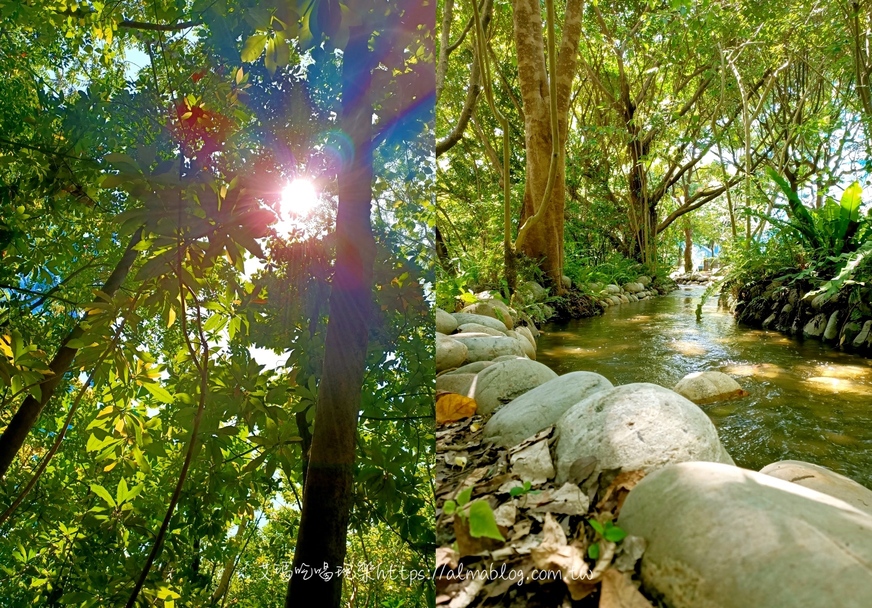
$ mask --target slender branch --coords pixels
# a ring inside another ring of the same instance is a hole
[[[0,526],[4,523],[16,510],[35,485],[54,455],[59,449],[83,396],[92,382],[104,360],[115,348],[126,324],[128,318],[126,314],[121,321],[112,340],[100,357],[73,401],[62,428],[58,434],[55,442],[40,462],[31,479],[8,508],[0,516]],[[128,310],[128,315],[133,311],[142,292],[141,288],[132,300]]]
[[[161,548],[187,476],[193,457],[208,391],[208,379],[209,347],[203,330],[200,304],[192,290],[187,288],[194,301],[197,319],[197,326],[202,352],[202,362],[197,362],[197,353],[188,334],[184,295],[185,287],[181,270],[182,258],[182,248],[180,245],[178,256],[178,273],[181,307],[180,316],[184,340],[195,366],[200,374],[200,392],[198,406],[194,419],[190,437],[181,471],[161,526],[148,557],[125,608],[134,608],[138,596],[146,580],[150,570]]]

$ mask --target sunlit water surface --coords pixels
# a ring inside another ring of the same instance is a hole
[[[741,399],[703,406],[718,429],[723,443],[738,465],[755,470],[777,460],[798,459],[826,466],[872,488],[872,360],[844,353],[813,340],[803,341],[772,331],[757,330],[738,326],[727,310],[719,309],[715,297],[705,305],[701,322],[697,322],[695,312],[704,288],[683,288],[667,296],[609,308],[603,316],[544,326],[537,350],[537,359],[560,374],[580,370],[598,372],[617,385],[639,382],[650,382],[671,388],[687,373],[717,369],[734,377],[750,395]]]

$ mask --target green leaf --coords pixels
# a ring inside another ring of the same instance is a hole
[[[447,500],[443,507],[443,513],[447,515],[451,515],[455,513],[457,506],[454,500]]]
[[[128,487],[126,482],[123,477],[119,482],[117,487],[115,500],[117,504],[122,504],[120,503],[125,502],[128,496]]]
[[[472,492],[472,488],[468,488],[460,492],[457,496],[457,502],[461,507],[467,504],[471,498]]]
[[[91,491],[108,503],[110,507],[116,508],[117,504],[106,488],[97,484],[91,484],[90,487]]]
[[[503,541],[505,540],[500,532],[496,523],[493,511],[488,502],[484,500],[479,500],[472,503],[469,508],[469,519],[470,535],[476,538],[485,537]]]
[[[862,203],[862,189],[858,182],[854,181],[844,192],[841,201],[842,217],[846,217],[850,221],[855,222],[859,220],[859,210]]]
[[[253,62],[261,55],[267,43],[268,37],[266,34],[256,34],[249,37],[246,41],[241,52],[241,58],[243,62]]]
[[[143,387],[158,400],[167,404],[172,404],[174,400],[172,395],[162,386],[156,383],[148,382],[143,383]]]
[[[617,543],[624,539],[628,533],[621,528],[616,526],[611,526],[606,529],[603,535],[604,539],[608,541]]]
[[[588,555],[591,559],[595,560],[599,558],[600,552],[599,543],[594,543],[588,547]]]
[[[274,75],[277,67],[276,48],[276,40],[272,38],[266,42],[265,66],[270,75]]]
[[[604,528],[603,525],[599,522],[593,519],[589,519],[588,522],[594,530],[600,534],[601,536],[604,532]]]

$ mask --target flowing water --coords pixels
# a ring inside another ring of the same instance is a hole
[[[718,370],[733,376],[750,395],[740,399],[702,406],[718,428],[723,444],[739,466],[757,470],[769,463],[786,459],[798,459],[826,466],[872,488],[872,360],[840,352],[816,340],[803,341],[772,331],[765,331],[738,326],[728,311],[718,307],[716,296],[707,301],[700,323],[694,315],[704,287],[684,288],[662,297],[610,308],[601,316],[545,326],[537,348],[537,359],[560,374],[581,370],[597,372],[617,385],[646,381],[671,388],[689,372]]]

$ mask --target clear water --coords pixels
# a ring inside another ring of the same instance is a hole
[[[872,360],[844,353],[815,340],[803,341],[779,333],[738,326],[728,311],[719,308],[715,296],[706,303],[700,323],[694,314],[704,288],[687,286],[666,296],[609,308],[603,316],[544,326],[537,350],[537,359],[560,374],[581,370],[600,373],[616,385],[647,381],[671,388],[688,372],[718,370],[733,376],[750,395],[741,399],[703,406],[719,431],[723,443],[738,465],[755,470],[777,460],[798,459],[826,466],[872,488]]]

